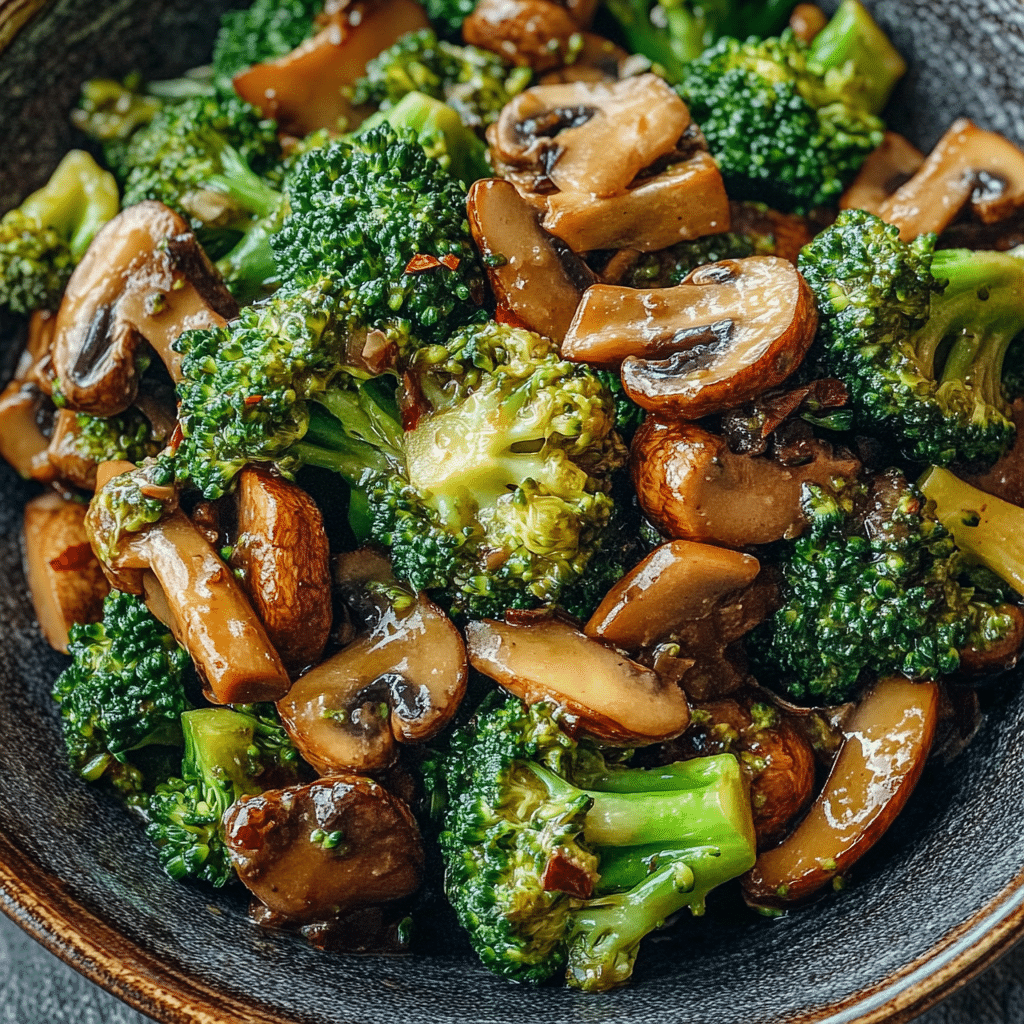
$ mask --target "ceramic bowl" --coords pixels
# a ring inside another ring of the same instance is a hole
[[[745,912],[729,894],[712,899],[706,919],[687,921],[643,950],[632,986],[603,996],[506,985],[480,967],[461,940],[440,928],[428,929],[427,953],[399,958],[355,958],[320,953],[289,937],[263,934],[248,922],[245,895],[177,884],[165,878],[139,829],[106,793],[74,779],[66,768],[50,684],[65,662],[40,640],[23,579],[18,540],[21,506],[34,491],[3,465],[0,475],[0,908],[81,972],[161,1022],[316,1024],[495,1024],[579,1021],[589,1024],[795,1024],[906,1021],[968,979],[1008,947],[1024,928],[1024,697],[1017,681],[1006,680],[991,694],[989,716],[974,744],[950,767],[931,766],[900,820],[856,870],[849,888],[782,920],[765,920]],[[0,139],[0,209],[41,184],[75,138],[66,118],[82,81],[97,74],[169,76],[206,59],[222,5],[208,0],[0,0]],[[891,124],[929,148],[953,118],[963,113],[1024,143],[1024,12],[1018,0],[878,0],[873,9],[913,67],[893,105]]]

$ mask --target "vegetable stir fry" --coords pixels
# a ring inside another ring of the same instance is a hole
[[[71,120],[84,136],[45,186],[0,220],[0,305],[23,324],[24,353],[0,398],[0,455],[46,489],[25,508],[26,572],[43,636],[72,660],[53,685],[72,771],[123,798],[168,875],[191,884],[247,886],[258,925],[297,931],[319,948],[352,952],[415,951],[425,917],[451,916],[484,964],[504,979],[603,991],[629,982],[646,936],[735,892],[770,917],[843,883],[908,800],[930,756],[950,757],[981,706],[975,688],[1017,665],[1024,634],[1024,154],[1012,142],[961,118],[927,155],[885,127],[886,106],[907,65],[861,2],[844,0],[834,15],[785,1],[550,0],[259,0],[224,16],[209,65],[171,81],[87,81]],[[841,794],[849,821],[829,813]]]

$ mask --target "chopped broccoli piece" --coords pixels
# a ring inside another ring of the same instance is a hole
[[[685,73],[686,65],[723,36],[744,38],[774,35],[784,27],[795,0],[672,0],[660,4],[654,0],[608,0],[607,8],[618,23],[630,51],[645,55],[670,82],[679,82]]]
[[[601,752],[586,740],[575,741],[562,731],[546,704],[526,708],[515,700],[483,714],[457,732],[432,777],[447,789],[440,841],[446,868],[444,887],[483,964],[508,979],[539,982],[563,970],[570,985],[589,991],[607,990],[630,980],[641,939],[684,908],[702,915],[708,892],[747,870],[755,861],[752,815],[738,762],[729,754],[677,763],[658,769],[629,769],[607,764]]]
[[[72,767],[89,781],[124,776],[129,753],[153,744],[181,745],[180,715],[190,707],[184,684],[191,663],[186,653],[175,641],[169,630],[154,618],[140,598],[114,590],[106,599],[101,623],[75,625],[69,630],[69,653],[74,661],[56,680],[52,693],[60,705],[65,741]]]
[[[1006,634],[1011,624],[997,607],[1002,599],[960,583],[967,562],[918,489],[893,470],[865,485],[851,486],[837,495],[809,485],[805,490],[804,510],[810,526],[806,534],[787,546],[782,562],[784,605],[760,628],[750,648],[765,670],[764,678],[778,680],[793,698],[813,703],[838,704],[850,698],[868,678],[895,671],[916,679],[933,678],[958,671],[961,649],[970,644],[983,649]]]
[[[232,79],[239,72],[254,64],[266,62],[285,55],[294,49],[315,32],[315,18],[323,11],[323,0],[255,0],[248,8],[226,12],[222,15],[220,28],[214,45],[212,62],[215,82],[219,91],[229,96],[233,95]]]
[[[424,0],[424,5],[429,21],[441,36],[456,38],[460,36],[462,24],[467,17],[471,14],[476,5],[476,0]]]
[[[0,220],[0,307],[25,315],[39,309],[56,310],[68,279],[98,230],[119,211],[118,191],[113,177],[99,167],[87,152],[72,149],[63,159],[46,184]]]
[[[123,460],[138,464],[147,458],[154,457],[162,450],[164,439],[155,436],[149,420],[137,408],[133,407],[125,412],[111,417],[97,417],[81,413],[76,415],[77,428],[72,444],[73,452],[85,460],[96,463],[113,460]]]
[[[799,267],[816,296],[820,313],[819,333],[810,357],[825,375],[839,377],[849,388],[859,430],[885,440],[892,439],[908,459],[938,465],[975,460],[992,462],[1011,445],[1015,431],[1001,383],[1005,355],[1011,341],[1024,330],[1024,259],[1008,253],[943,250],[933,254],[934,236],[923,236],[907,244],[899,240],[899,229],[862,210],[843,211],[835,223],[801,251]]]
[[[157,458],[148,460],[135,470],[113,477],[92,497],[85,523],[86,531],[95,552],[104,564],[109,565],[115,560],[125,535],[140,532],[147,526],[160,520],[167,509],[167,504],[159,497],[151,496],[154,489],[167,490],[174,480],[173,470],[168,457],[162,455]]]
[[[147,836],[157,846],[160,864],[173,879],[193,878],[221,887],[235,877],[224,838],[222,819],[227,808],[242,795],[254,795],[273,787],[297,782],[298,756],[280,725],[272,705],[255,705],[236,708],[206,708],[184,712],[180,719],[185,745],[180,779],[171,779],[157,786],[147,805],[148,821]]]
[[[424,93],[451,106],[469,128],[482,128],[496,121],[503,107],[515,96],[531,84],[532,74],[529,68],[511,66],[495,54],[472,46],[462,46],[439,40],[432,29],[424,29],[407,34],[367,64],[366,75],[355,84],[353,102],[377,104],[382,111],[394,107],[410,92]]]
[[[356,309],[370,327],[399,318],[408,321],[410,333],[423,341],[444,340],[452,329],[481,318],[479,302],[483,292],[483,273],[468,230],[465,187],[424,151],[411,130],[397,131],[386,124],[346,141],[304,154],[285,182],[291,213],[270,240],[281,279],[299,285],[314,284],[327,277],[351,295]]]
[[[71,112],[72,123],[88,137],[101,143],[105,162],[120,178],[125,176],[124,160],[128,141],[138,129],[151,122],[163,105],[162,100],[141,91],[138,76],[131,76],[123,83],[107,79],[91,79],[83,84],[78,107]]]
[[[882,141],[884,127],[880,119],[857,106],[854,98],[831,77],[821,77],[808,66],[808,48],[787,29],[780,38],[741,41],[726,37],[684,67],[678,90],[706,137],[710,151],[720,166],[730,198],[761,200],[778,209],[804,213],[817,206],[834,204],[867,157]]]

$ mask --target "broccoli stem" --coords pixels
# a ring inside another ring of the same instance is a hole
[[[391,465],[380,449],[356,437],[350,436],[342,422],[318,405],[312,405],[308,429],[302,440],[292,445],[291,451],[302,463],[337,472],[351,484],[357,487],[364,483],[368,475],[388,471]]]
[[[933,466],[928,469],[917,483],[926,498],[936,503],[935,516],[949,532],[960,549],[968,558],[985,566],[1019,593],[1024,594],[1024,509],[982,491],[961,480],[946,469]]]
[[[240,153],[216,132],[211,129],[203,133],[219,157],[223,169],[221,173],[210,177],[205,183],[209,188],[227,195],[239,206],[258,218],[271,218],[279,209],[283,196],[252,170]]]
[[[808,55],[808,67],[818,75],[837,74],[851,83],[849,93],[850,101],[868,113],[879,114],[884,107],[894,87],[907,70],[906,63],[885,34],[858,0],[844,0],[832,18],[811,43]]]

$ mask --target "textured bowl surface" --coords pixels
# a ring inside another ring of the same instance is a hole
[[[0,906],[46,945],[115,993],[163,1022],[315,1022],[322,1024],[609,1022],[636,1024],[762,1024],[907,1020],[977,971],[1019,936],[1024,922],[1024,698],[1017,683],[1008,680],[992,695],[989,717],[973,746],[949,768],[931,767],[897,825],[858,867],[850,888],[784,920],[761,920],[720,896],[704,920],[689,920],[643,951],[633,987],[605,996],[507,986],[479,966],[457,939],[431,938],[429,955],[383,959],[318,954],[292,938],[260,934],[247,920],[244,896],[175,884],[164,878],[138,829],[107,794],[73,780],[66,767],[49,685],[64,661],[41,642],[26,594],[19,553],[20,508],[32,490],[4,466],[0,470],[0,802]],[[152,76],[170,75],[206,58],[220,4],[107,0],[0,0],[0,20],[45,8],[19,32],[0,60],[0,206],[9,206],[44,179],[74,138],[65,118],[82,80],[100,73],[117,77],[137,68]],[[965,114],[1024,143],[1024,7],[1016,0],[880,0],[873,9],[914,67],[895,102],[892,124],[928,148],[956,115]]]

